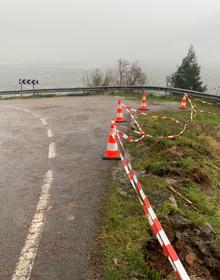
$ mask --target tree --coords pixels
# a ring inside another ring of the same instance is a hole
[[[119,85],[142,85],[146,84],[147,80],[147,76],[146,75],[140,66],[138,62],[129,63],[127,60],[119,59],[118,62],[117,66],[112,69],[109,69],[105,72],[100,69],[95,69],[83,77],[83,81],[84,85],[89,86],[98,86]]]
[[[111,85],[113,84],[114,74],[112,70],[110,69],[105,72],[104,72],[100,69],[95,69],[89,73],[86,74],[83,78],[83,84],[86,86],[106,86]]]
[[[166,78],[166,87],[168,87],[172,86],[172,75],[167,75]]]
[[[89,74],[88,74],[84,77],[83,78],[83,83],[89,86],[101,86],[102,84],[103,78],[103,74],[101,70],[100,69],[96,69],[93,71]]]
[[[127,74],[129,70],[129,62],[125,60],[119,59],[118,62],[116,78],[116,81],[118,85],[124,85],[126,84],[126,80]]]
[[[182,60],[182,64],[178,67],[176,72],[171,76],[171,84],[173,87],[186,89],[198,91],[202,91],[200,92],[206,91],[207,87],[208,86],[204,86],[202,81],[201,80],[200,73],[201,67],[198,65],[196,56],[195,51],[192,45],[191,45],[188,52],[187,56]]]
[[[145,84],[147,80],[147,76],[146,75],[141,68],[138,63],[139,62],[135,62],[131,64],[129,70],[127,74],[127,79],[126,83],[129,85],[143,85]]]

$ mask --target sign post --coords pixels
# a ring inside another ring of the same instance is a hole
[[[35,85],[38,85],[39,83],[39,81],[38,80],[24,79],[19,79],[19,81],[18,81],[20,85],[21,91],[21,95],[22,97],[23,85],[31,85],[32,83],[33,91],[33,97],[34,95]]]
[[[21,97],[22,95],[22,90],[23,88],[22,83],[22,79],[19,79],[20,88],[21,92]]]

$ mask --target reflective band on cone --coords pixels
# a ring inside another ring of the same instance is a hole
[[[105,153],[103,157],[103,159],[113,159],[120,160],[120,154],[116,140],[116,138],[112,136],[115,135],[116,135],[115,121],[112,121],[110,131],[108,138],[107,148]]]
[[[188,97],[184,94],[183,98],[181,102],[180,106],[177,107],[180,109],[187,109],[186,104],[187,98]]]
[[[118,105],[116,117],[116,120],[115,120],[117,123],[126,122],[126,120],[124,120],[123,116],[123,112],[121,100],[119,98],[118,103]]]

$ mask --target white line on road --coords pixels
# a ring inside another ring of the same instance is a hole
[[[26,109],[23,109],[24,112],[30,113],[30,110]]]
[[[44,118],[40,118],[40,119],[42,123],[42,124],[46,126],[47,124],[47,123]]]
[[[53,137],[53,133],[52,133],[51,129],[48,128],[47,131],[48,138],[49,138]]]
[[[53,142],[49,144],[49,147],[48,158],[51,159],[56,157],[56,147],[54,142]]]
[[[49,170],[45,175],[41,193],[36,209],[31,225],[29,229],[25,244],[22,250],[18,261],[16,267],[15,271],[12,277],[12,280],[29,280],[38,248],[40,240],[40,236],[42,232],[44,226],[46,211],[47,211],[50,194],[50,190],[53,179],[53,171]]]
[[[37,118],[39,118],[39,115],[36,113],[32,113],[33,116]]]

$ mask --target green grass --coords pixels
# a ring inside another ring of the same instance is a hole
[[[182,96],[181,94],[174,94],[170,93],[162,94],[158,94],[158,96],[154,96],[156,95],[151,91],[147,91],[147,97],[148,101],[153,102],[162,101],[164,102],[177,101],[179,102]],[[141,99],[143,95],[143,90],[135,91],[120,91],[120,96],[126,97],[129,100],[141,100]],[[112,93],[112,95],[115,95],[115,93]]]
[[[105,279],[109,280],[132,279],[135,275],[140,277],[142,275],[146,276],[153,280],[157,280],[161,279],[158,273],[147,267],[143,258],[141,247],[148,237],[147,231],[146,230],[148,226],[146,218],[142,215],[142,210],[136,199],[136,194],[128,190],[131,188],[117,181],[112,183],[108,192],[106,209],[105,224],[103,231],[105,263],[104,268]],[[130,197],[123,197],[116,191],[120,187],[127,188],[126,190]],[[116,176],[122,176],[122,174],[118,175]]]
[[[163,140],[147,138],[138,143],[133,143],[125,144],[132,158],[132,165],[136,170],[142,186],[159,218],[162,219],[172,213],[178,212],[192,220],[195,224],[200,225],[207,221],[211,224],[220,237],[220,151],[218,146],[220,126],[220,106],[211,106],[202,104],[196,101],[195,103],[199,109],[212,112],[211,114],[203,113],[198,113],[194,119],[192,124],[188,127],[184,134],[175,140],[161,139]],[[161,279],[159,272],[153,271],[144,260],[142,246],[149,237],[149,226],[146,219],[143,215],[140,204],[128,181],[123,171],[117,173],[113,182],[110,186],[106,200],[106,209],[103,230],[104,279],[133,279],[148,279],[150,280]],[[160,136],[163,134],[174,134],[179,132],[181,127],[168,120],[161,120],[159,121],[149,117],[141,117],[138,119],[145,131],[155,136]],[[167,187],[166,178],[170,177],[179,180],[186,177],[186,182],[177,185],[177,190],[181,192],[185,197],[192,201],[197,210],[193,209],[181,198],[175,195],[178,207],[177,209],[169,203],[168,198],[171,193]],[[182,124],[189,119],[189,111],[180,111],[176,112],[161,112],[157,115],[173,117],[179,120]],[[174,155],[168,150],[176,145],[182,153],[182,156]],[[128,197],[123,197],[117,192],[118,187],[128,192]],[[118,263],[113,262],[116,258]]]

